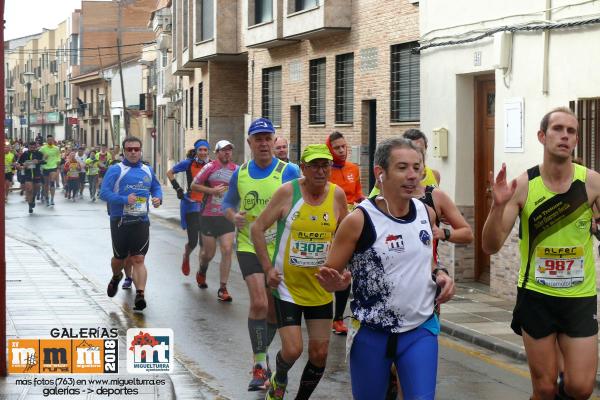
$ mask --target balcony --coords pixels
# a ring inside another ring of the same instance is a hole
[[[194,59],[198,61],[206,61],[210,60],[217,61],[233,61],[245,56],[240,56],[240,51],[237,40],[239,19],[237,12],[237,0],[220,0],[217,7],[213,7],[212,12],[209,17],[199,21],[195,19],[200,16],[199,10],[195,10],[193,24],[196,28],[194,31],[195,43],[193,46],[193,51]]]
[[[284,45],[295,42],[295,40],[283,39],[283,6],[284,0],[273,0],[272,3],[267,0],[244,0],[244,6],[245,14],[244,16],[247,26],[245,30],[245,46],[251,48],[270,48]],[[262,3],[263,10],[259,12],[256,7],[260,7]],[[272,8],[264,8],[266,4],[272,4]]]
[[[286,39],[307,40],[330,34],[337,31],[346,31],[350,30],[351,26],[352,2],[345,0],[335,0],[305,1],[306,6],[299,9],[298,0],[283,0],[286,13],[283,23],[283,37]]]

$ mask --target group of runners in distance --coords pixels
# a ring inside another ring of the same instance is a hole
[[[252,122],[246,136],[252,159],[238,166],[233,161],[234,144],[222,139],[212,148],[206,140],[197,140],[185,159],[174,165],[166,174],[180,201],[181,227],[188,232],[180,268],[185,277],[192,273],[192,252],[199,247],[195,279],[200,289],[207,289],[207,271],[218,247],[220,252],[218,301],[230,302],[234,299],[227,288],[234,251],[249,294],[248,330],[254,359],[248,391],[266,390],[265,399],[284,399],[290,371],[303,352],[302,316],[308,333],[308,359],[302,372],[295,399],[309,399],[325,372],[331,332],[347,336],[347,351],[354,399],[434,399],[437,374],[440,305],[453,298],[455,283],[437,254],[438,241],[466,244],[473,240],[473,231],[451,198],[439,188],[440,173],[426,166],[427,137],[419,130],[409,129],[400,137],[379,141],[374,156],[375,186],[369,196],[363,196],[358,167],[347,160],[349,147],[342,133],[333,131],[322,143],[305,146],[298,166],[288,160],[288,141],[278,135],[269,119],[259,118]],[[600,174],[573,162],[572,155],[578,140],[578,122],[571,109],[557,108],[544,115],[536,136],[544,148],[543,162],[509,181],[504,163],[496,176],[490,171],[493,203],[482,233],[483,250],[490,254],[500,251],[519,217],[520,268],[517,297],[511,328],[523,338],[531,374],[534,400],[559,399],[588,399],[594,388],[598,361],[596,287],[592,234],[598,230],[593,210],[600,210]],[[147,272],[143,261],[149,245],[149,208],[162,205],[162,192],[153,170],[142,162],[141,140],[130,136],[122,143],[123,159],[106,169],[102,183],[95,180],[98,154],[84,151],[69,155],[65,161],[66,181],[86,171],[92,201],[92,180],[100,188],[99,197],[108,202],[113,250],[112,275],[106,293],[114,297],[124,276],[136,286],[135,309],[144,310]],[[6,180],[10,180],[8,164],[25,170],[24,188],[31,210],[44,176],[44,200],[52,206],[60,157],[51,138],[40,151],[34,143],[18,157],[11,158],[5,148]],[[267,354],[277,331],[282,343],[272,363]],[[73,184],[68,192],[74,199],[84,189]],[[351,289],[350,316],[343,319]],[[185,189],[175,177],[185,172]],[[113,154],[105,164],[118,158]]]

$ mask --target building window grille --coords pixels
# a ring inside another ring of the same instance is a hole
[[[262,116],[270,119],[274,125],[281,126],[281,109],[282,111],[281,96],[282,85],[281,76],[281,67],[275,67],[273,68],[269,68],[263,69],[262,80]]]
[[[309,70],[309,124],[325,124],[326,94],[326,58],[320,58],[322,59],[311,60]]]
[[[600,170],[600,97],[593,98],[579,99],[575,101],[571,101],[569,104],[570,109],[575,113],[578,121],[578,143],[575,154],[585,166],[596,171]]]
[[[189,127],[192,128],[194,127],[193,119],[194,109],[194,88],[190,86],[189,93]]]
[[[412,52],[412,49],[419,44],[413,42],[411,43],[395,45],[391,47],[391,122],[397,122],[420,121],[420,66],[419,55]]]
[[[345,54],[336,56],[336,80],[335,91],[336,95],[335,100],[335,123],[353,123],[354,89],[354,57],[353,53]]]

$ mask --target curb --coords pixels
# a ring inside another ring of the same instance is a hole
[[[520,361],[527,361],[526,352],[520,347],[512,344],[464,327],[446,320],[441,320],[441,331],[446,334],[464,341]]]

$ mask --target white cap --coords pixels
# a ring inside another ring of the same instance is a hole
[[[221,140],[217,142],[215,146],[215,152],[216,152],[228,146],[231,146],[233,150],[234,146],[231,142],[230,142],[227,140]]]

